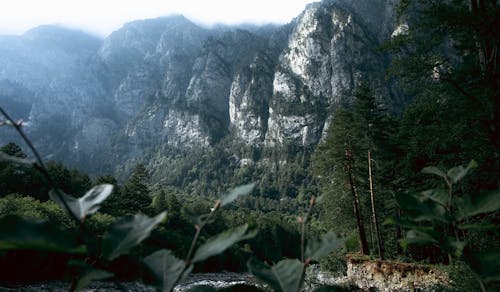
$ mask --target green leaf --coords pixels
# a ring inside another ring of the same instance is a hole
[[[49,193],[50,198],[64,209],[65,209],[64,203],[61,201],[64,200],[72,212],[76,217],[82,221],[88,216],[96,212],[100,208],[100,204],[109,197],[113,189],[113,185],[109,184],[102,184],[94,187],[85,194],[85,195],[78,199],[68,195],[63,192],[59,190],[57,191],[53,189]]]
[[[183,217],[187,219],[187,221],[193,225],[199,225],[211,214],[207,213],[203,214],[196,213],[191,210],[188,208],[183,207],[181,210]],[[215,219],[213,218],[206,223],[208,224],[212,223]]]
[[[461,257],[463,251],[468,242],[464,241],[458,241],[454,239],[456,238],[451,237],[447,237],[445,240],[444,244],[445,246],[445,250],[452,254],[456,257]]]
[[[110,272],[104,270],[96,269],[90,264],[84,261],[72,259],[73,260],[69,260],[68,265],[72,271],[72,274],[78,275],[78,281],[76,282],[75,289],[76,291],[80,291],[93,281],[96,280],[101,280],[109,278],[114,276],[114,274]]]
[[[457,199],[458,216],[460,220],[473,216],[481,214],[486,213],[492,212],[500,210],[500,189],[492,191],[482,192],[479,195],[472,198],[469,196],[464,196]]]
[[[290,292],[299,291],[302,283],[304,268],[304,264],[296,259],[286,259],[279,262],[272,267],[256,259],[251,258],[247,264],[249,271],[259,279],[266,283],[276,292]]]
[[[386,219],[382,224],[383,226],[390,225],[400,225],[398,221],[398,218],[392,217],[390,217]]]
[[[422,206],[422,202],[417,199],[413,194],[405,193],[396,193],[395,196],[396,202],[401,209],[406,210],[414,210],[419,211],[423,208]]]
[[[383,224],[384,225],[389,225],[393,224],[401,226],[406,228],[415,230],[426,233],[431,233],[435,230],[433,228],[429,226],[425,226],[417,222],[410,220],[406,218],[396,218],[392,217],[387,219],[386,219]]]
[[[252,183],[240,186],[239,186],[233,189],[230,193],[223,196],[220,200],[221,202],[221,206],[224,206],[232,202],[238,198],[239,196],[248,194],[254,189],[255,185],[255,183]]]
[[[443,178],[447,176],[446,175],[443,171],[436,167],[432,166],[429,166],[422,169],[421,172],[427,174],[433,174],[439,176]]]
[[[445,223],[450,223],[451,219],[449,214],[443,206],[432,201],[425,201],[421,206],[422,208],[420,213],[413,216],[412,219],[417,222],[430,221],[437,221]]]
[[[462,230],[485,231],[488,231],[497,229],[498,227],[498,225],[494,223],[488,222],[482,222],[484,223],[480,223],[466,224],[458,225],[458,228]]]
[[[430,200],[426,200],[422,202],[416,195],[405,193],[397,193],[395,197],[398,205],[401,209],[407,211],[408,216],[414,221],[418,222],[427,221],[432,221],[437,220],[446,223],[450,220],[449,216],[443,206],[435,202]],[[417,194],[418,196],[422,196],[421,194]]]
[[[488,250],[481,252],[469,253],[465,253],[465,257],[466,261],[474,272],[475,272],[486,282],[495,282],[500,281],[500,249],[494,249],[492,250]]]
[[[151,270],[155,276],[158,283],[157,287],[159,291],[171,291],[180,279],[185,267],[185,262],[181,260],[176,257],[168,250],[160,250],[144,258],[144,262]]]
[[[446,175],[450,179],[452,183],[456,183],[457,182],[467,175],[470,170],[477,167],[477,164],[473,159],[468,165],[467,167],[459,166],[449,169]]]
[[[75,289],[76,291],[80,291],[93,281],[103,280],[114,276],[114,274],[107,271],[95,269],[94,269],[87,272],[80,277],[77,282]]]
[[[103,238],[103,255],[108,260],[112,260],[123,254],[127,253],[134,247],[147,238],[152,230],[166,218],[166,212],[163,212],[152,218],[142,214],[137,214],[134,216],[128,216],[118,219],[110,228]]]
[[[325,256],[326,256],[335,250],[343,246],[344,245],[344,241],[338,238],[334,232],[330,231],[322,236],[321,239],[312,239],[308,241],[305,253],[305,257],[316,261]]]
[[[449,196],[446,190],[442,189],[429,189],[431,190],[423,191],[421,194],[423,198],[431,200],[443,206],[446,206]]]
[[[228,230],[215,236],[211,238],[197,249],[193,257],[192,262],[194,263],[205,260],[210,257],[221,253],[228,248],[237,242],[251,238],[253,238],[256,234],[256,232],[247,233],[248,227],[248,223],[239,227]]]
[[[439,240],[435,238],[437,238],[437,233],[436,235],[434,231],[425,232],[417,230],[413,230],[408,231],[405,238],[399,241],[404,250],[405,249],[410,245],[422,245],[435,244],[439,244]]]
[[[0,250],[13,250],[26,249],[50,251],[84,254],[86,250],[84,246],[80,245],[77,241],[76,236],[61,229],[56,225],[49,222],[34,220],[30,220],[15,216],[10,215],[0,218]]]
[[[390,217],[384,221],[383,225],[398,225],[407,228],[412,229],[416,228],[420,226],[420,224],[414,221],[403,218]]]

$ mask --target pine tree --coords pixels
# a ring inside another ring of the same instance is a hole
[[[11,142],[5,145],[0,148],[0,151],[8,155],[20,158],[26,158],[27,156],[17,144],[13,142]]]
[[[340,224],[339,220],[346,219],[341,217],[339,213],[346,210],[345,206],[338,204],[346,201],[346,194],[350,194],[350,200],[354,208],[354,215],[358,232],[360,248],[363,254],[369,254],[369,251],[361,208],[360,198],[358,188],[358,182],[356,176],[356,164],[355,155],[359,150],[355,142],[356,134],[353,126],[353,117],[351,112],[343,109],[338,109],[335,113],[328,131],[326,140],[318,146],[314,160],[314,166],[316,174],[322,177],[323,184],[329,189],[325,193],[326,197],[325,202],[325,212],[328,218],[337,218],[332,225]],[[345,214],[347,218],[351,219],[353,215]]]
[[[43,177],[39,171],[32,167],[21,165],[7,161],[0,161],[0,196],[3,196],[12,193],[31,196],[42,201],[45,201],[49,199],[48,194],[48,190]],[[17,144],[13,143],[9,143],[0,148],[0,151],[8,155],[21,158],[26,158],[27,156]]]
[[[117,206],[115,206],[119,209],[114,211],[120,215],[133,214],[140,212],[147,212],[151,202],[151,199],[149,195],[149,188],[147,185],[147,180],[149,176],[147,170],[143,164],[138,164],[135,168],[131,176],[125,184],[124,184],[119,198],[117,198]]]
[[[366,155],[359,155],[358,172],[360,176],[367,177],[368,186],[361,189],[370,193],[370,198],[371,220],[375,236],[377,244],[377,250],[380,258],[384,259],[383,250],[383,242],[377,213],[375,191],[374,184],[379,183],[379,180],[375,183],[373,164],[380,154],[381,159],[377,161],[379,166],[383,165],[382,154],[388,144],[388,133],[390,126],[386,121],[386,114],[380,105],[376,101],[374,94],[366,83],[362,83],[354,92],[355,100],[353,108],[353,126],[357,135],[355,140],[361,153],[366,153]],[[367,163],[361,163],[364,159]],[[385,171],[381,168],[380,171]]]
[[[430,164],[440,165],[444,168],[467,163],[471,159],[478,161],[482,175],[477,183],[492,189],[500,187],[500,115],[500,56],[499,52],[500,38],[500,5],[498,1],[478,0],[464,0],[442,1],[438,0],[416,1],[407,0],[402,2],[404,7],[401,18],[409,24],[409,33],[392,39],[391,46],[399,57],[394,60],[393,73],[405,82],[407,93],[414,95],[415,102],[404,115],[401,142],[406,153],[402,167],[408,182],[420,184],[422,179],[411,174]]]

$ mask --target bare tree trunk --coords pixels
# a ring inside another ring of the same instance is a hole
[[[373,179],[371,161],[371,150],[369,147],[368,152],[368,164],[369,176],[370,194],[371,200],[372,218],[376,235],[377,239],[377,246],[379,257],[382,261],[384,259],[383,255],[382,240],[377,220],[375,205],[375,198],[373,184]]]
[[[396,225],[396,237],[398,240],[403,238],[403,233],[402,229],[400,225]],[[403,249],[399,243],[397,246],[397,253],[399,254],[403,254]],[[398,206],[397,208],[397,217],[398,219],[401,218],[402,214],[401,215],[401,210]]]
[[[369,218],[370,218],[369,223],[370,221],[370,236],[371,250],[375,250],[376,248],[375,238],[374,231],[373,219],[371,215]]]
[[[490,117],[488,123],[489,138],[494,148],[494,157],[497,170],[500,168],[500,143],[498,131],[500,127],[500,98],[498,90],[498,80],[499,76],[497,70],[498,63],[500,62],[500,56],[499,47],[500,43],[497,34],[484,34],[478,29],[474,29],[475,33],[474,37],[479,63],[482,73],[483,78],[493,92],[493,108],[490,113]],[[469,0],[469,10],[473,17],[479,19],[484,20],[489,23],[488,19],[492,17],[496,17],[494,13],[500,1],[496,0]],[[497,181],[497,187],[500,187],[500,177]]]
[[[346,168],[349,180],[350,189],[353,196],[354,202],[353,201],[354,206],[354,210],[356,218],[359,236],[359,240],[361,249],[361,253],[364,255],[369,255],[369,250],[365,230],[362,216],[361,215],[359,198],[354,178],[353,167],[353,162],[352,151],[346,147],[345,153],[346,161]]]

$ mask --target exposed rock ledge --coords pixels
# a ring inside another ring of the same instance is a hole
[[[445,273],[427,265],[389,261],[375,260],[357,255],[347,255],[347,277],[349,281],[362,289],[374,288],[378,291],[414,291],[417,289],[420,291],[433,291],[438,287],[448,286],[450,282],[449,276]]]

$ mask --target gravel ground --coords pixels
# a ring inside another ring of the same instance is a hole
[[[200,285],[211,286],[218,289],[243,284],[266,288],[256,280],[254,276],[248,273],[200,273],[198,274],[191,274],[187,280],[181,285],[176,286],[174,289],[175,292],[184,292],[196,286]],[[350,286],[347,277],[334,277],[326,272],[321,272],[317,266],[311,266],[306,274],[306,280],[304,286],[305,291],[312,291],[316,288],[323,285],[331,285]],[[12,287],[0,286],[0,292],[11,292],[15,291],[30,292],[61,292],[68,291],[69,283],[65,282],[44,282],[34,284]],[[122,292],[113,282],[98,281],[90,284],[82,291],[86,292]],[[122,282],[121,284],[127,291],[134,292],[154,292],[154,289],[145,285],[142,282],[136,281],[134,282]]]
[[[249,274],[225,273],[208,274],[193,274],[181,285],[175,287],[174,291],[179,292],[183,292],[197,285],[206,285],[218,288],[225,288],[239,284],[251,284],[258,285],[254,277]],[[43,283],[39,283],[27,285],[10,287],[0,286],[0,292],[11,292],[15,291],[30,292],[61,292],[68,291],[69,283],[63,282],[45,282]],[[121,291],[113,282],[98,281],[100,282],[94,282],[87,286],[83,291],[88,292],[116,292]],[[121,284],[125,287],[127,291],[134,292],[154,292],[154,289],[145,285],[141,282],[122,282]]]

